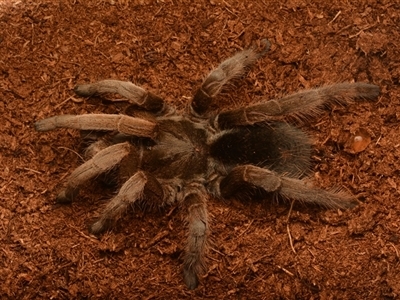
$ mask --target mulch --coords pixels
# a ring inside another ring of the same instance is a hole
[[[228,1],[214,0],[204,1],[98,0],[22,1],[0,0],[0,240],[0,299],[317,299],[398,299],[400,295],[400,144],[399,140],[400,102],[400,5],[393,1],[324,1]],[[241,49],[260,44],[265,37],[272,42],[271,51],[252,68],[247,77],[219,98],[218,109],[226,109],[330,83],[361,81],[380,85],[381,94],[377,102],[360,102],[351,106],[328,108],[326,113],[302,127],[313,137],[313,181],[322,188],[342,187],[358,199],[360,205],[350,210],[329,210],[296,204],[291,211],[288,203],[209,199],[208,207],[211,217],[211,241],[208,257],[208,270],[197,289],[191,292],[183,285],[181,265],[186,233],[184,210],[175,205],[160,209],[133,208],[111,230],[100,237],[91,236],[87,228],[115,192],[96,181],[84,187],[77,200],[70,205],[56,206],[54,198],[68,174],[82,162],[79,133],[72,130],[58,130],[47,133],[37,133],[32,124],[39,119],[59,114],[122,113],[125,104],[75,97],[73,90],[75,84],[109,78],[129,80],[161,96],[179,109],[183,109],[206,74],[221,61]],[[346,144],[349,137],[361,134],[368,136],[368,143],[359,148]]]

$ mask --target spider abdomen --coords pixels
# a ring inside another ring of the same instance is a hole
[[[309,169],[310,163],[311,144],[307,135],[301,130],[285,123],[277,123],[238,127],[223,134],[210,145],[210,155],[227,166],[233,167],[245,164],[250,164],[269,169],[277,172],[281,174],[289,174],[295,176],[299,176]]]

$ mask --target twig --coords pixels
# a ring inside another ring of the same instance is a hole
[[[79,103],[83,102],[83,100],[77,99],[72,96],[68,97],[67,99],[60,103],[55,106],[54,109],[56,109],[60,107],[70,100],[74,101],[75,103]]]
[[[278,265],[277,266],[277,267],[289,275],[293,277],[295,276],[293,273],[286,269]]]
[[[247,226],[244,231],[240,233],[237,237],[239,237],[243,235],[247,230],[248,232],[248,230],[252,224],[254,220],[251,220],[251,221]]]
[[[341,13],[341,11],[338,11],[338,12],[333,19],[329,22],[328,21],[328,25],[334,22]]]
[[[394,249],[396,253],[397,258],[399,259],[400,257],[398,249],[397,249],[393,243],[389,243]]]
[[[368,25],[361,29],[360,31],[353,35],[349,36],[350,39],[356,37],[366,30],[370,29],[375,26],[377,25],[375,24],[370,24],[372,25]]]
[[[291,204],[287,218],[287,231],[289,239],[290,245],[292,249],[292,251],[296,254],[297,254],[293,245],[293,243],[290,231],[289,222],[291,212],[293,207],[294,201],[293,199],[291,203]]]
[[[217,253],[218,254],[222,255],[220,256],[225,256],[225,254],[221,252],[214,248],[210,247],[209,249]]]
[[[75,230],[81,235],[86,238],[96,243],[99,243],[98,239],[95,238],[87,235],[83,233],[83,232],[79,230],[75,227],[69,224],[65,224],[69,227]]]
[[[146,243],[142,245],[141,243],[140,248],[147,249],[153,246],[159,242],[167,236],[169,235],[169,231],[165,230],[156,235],[153,239]]]
[[[20,170],[30,171],[37,174],[42,174],[42,172],[29,168],[25,167],[15,167]]]
[[[349,25],[345,26],[340,29],[336,32],[336,34],[340,34],[341,33],[347,29],[352,27],[354,25]]]

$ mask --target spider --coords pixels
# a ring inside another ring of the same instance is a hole
[[[269,52],[271,42],[264,40],[265,46],[260,50],[256,47],[245,49],[225,60],[205,77],[184,112],[179,112],[156,95],[130,82],[115,80],[104,80],[93,83],[78,85],[74,88],[76,94],[85,97],[107,93],[120,94],[128,103],[133,113],[117,114],[58,115],[35,122],[36,131],[46,131],[58,128],[69,128],[81,130],[85,141],[89,143],[86,152],[86,161],[70,174],[63,189],[58,195],[56,201],[60,203],[71,203],[83,184],[102,174],[107,174],[114,170],[120,183],[118,193],[107,204],[98,220],[91,225],[90,230],[93,234],[99,234],[110,227],[129,206],[139,201],[155,205],[171,204],[176,201],[183,206],[187,214],[188,235],[183,260],[183,279],[189,290],[198,287],[200,277],[206,270],[205,258],[209,233],[209,224],[207,210],[207,201],[210,196],[227,199],[235,197],[247,200],[257,197],[279,197],[332,208],[352,208],[357,202],[349,195],[338,187],[325,190],[313,186],[307,178],[310,172],[311,142],[307,135],[290,121],[303,122],[322,113],[324,106],[333,104],[348,105],[359,99],[373,100],[379,96],[379,86],[367,83],[340,83],[302,91],[273,100],[265,100],[246,106],[217,113],[211,109],[216,97],[229,83],[243,76],[254,62]]]

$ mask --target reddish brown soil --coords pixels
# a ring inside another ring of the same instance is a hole
[[[14,4],[10,1],[0,1],[0,219],[0,299],[306,299],[400,299],[400,228],[399,173],[400,144],[399,133],[400,109],[400,5],[393,1],[296,1],[247,1],[198,1],[192,4],[182,0],[160,1],[89,0],[65,1],[37,0]],[[97,183],[86,186],[72,205],[54,206],[54,198],[65,177],[81,163],[79,133],[69,129],[40,134],[33,130],[35,120],[58,114],[77,114],[99,112],[121,112],[124,106],[73,97],[74,84],[108,78],[129,80],[161,95],[168,101],[182,108],[206,74],[223,59],[241,49],[260,42],[264,37],[272,42],[271,52],[256,64],[244,82],[221,99],[221,108],[270,98],[327,83],[346,81],[366,81],[380,85],[382,93],[377,102],[332,109],[304,128],[315,138],[315,150],[313,157],[316,185],[323,187],[342,186],[360,200],[360,206],[348,211],[329,210],[295,205],[288,218],[290,207],[288,203],[262,205],[256,202],[210,200],[212,242],[208,256],[209,270],[196,290],[189,292],[182,282],[181,265],[186,231],[183,212],[176,207],[146,212],[138,209],[129,212],[114,229],[98,239],[88,233],[87,225],[96,218],[113,192]],[[351,155],[342,142],[343,137],[362,128],[371,136],[371,142],[365,150]]]

